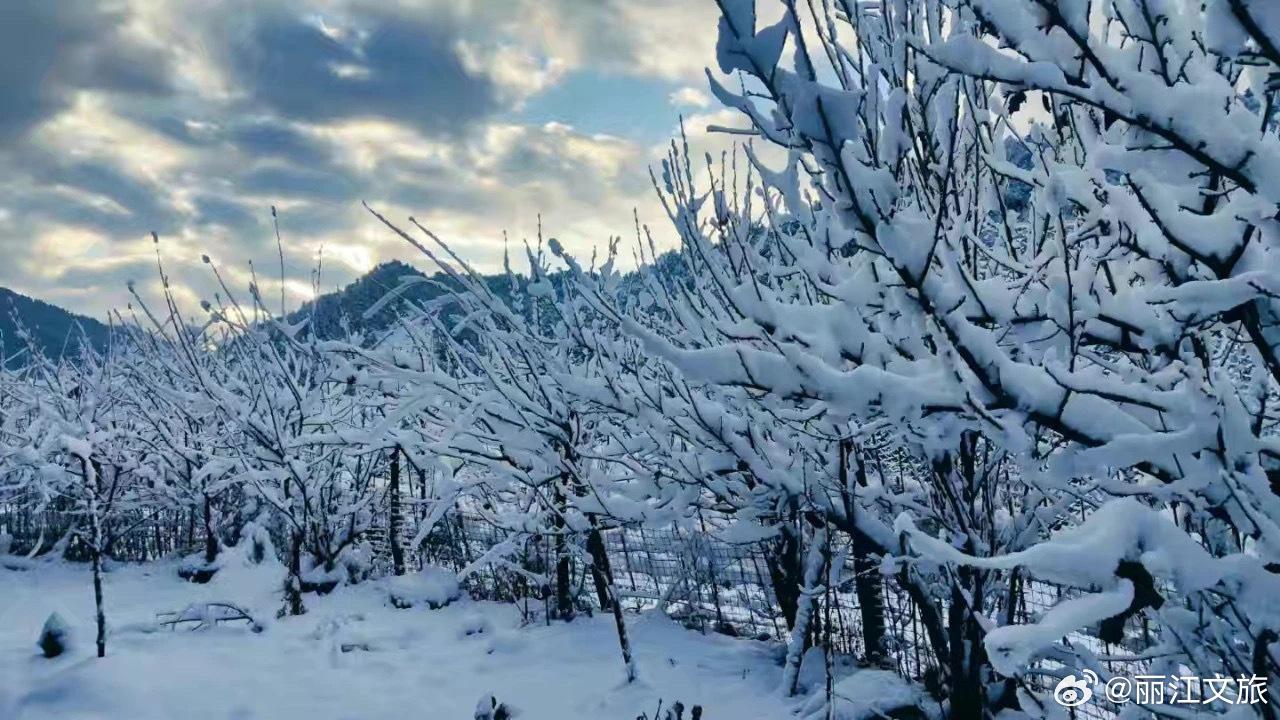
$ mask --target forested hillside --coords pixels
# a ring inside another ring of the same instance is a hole
[[[55,357],[78,355],[82,342],[99,351],[104,348],[109,335],[109,328],[101,321],[71,313],[58,307],[4,288],[0,288],[0,337],[3,341],[5,363],[9,365],[25,363],[29,345]]]

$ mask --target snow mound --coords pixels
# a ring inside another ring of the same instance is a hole
[[[30,570],[36,567],[36,563],[34,560],[21,556],[6,554],[0,554],[0,568],[11,570],[17,572]]]
[[[814,646],[809,648],[802,656],[797,683],[802,690],[809,691],[824,687],[827,673],[826,657],[821,647]]]
[[[403,609],[421,605],[436,609],[447,605],[460,597],[461,593],[457,577],[453,571],[441,567],[427,566],[417,573],[387,578],[385,582],[391,604],[395,607]]]
[[[179,577],[190,582],[201,584],[209,582],[222,566],[223,555],[221,554],[212,561],[207,561],[202,552],[187,556],[181,561],[177,569],[177,573]]]
[[[517,653],[524,649],[527,644],[527,639],[524,634],[516,631],[499,631],[492,634],[485,650],[486,654],[494,654],[509,655]]]
[[[493,630],[491,624],[487,618],[479,613],[471,613],[463,619],[458,631],[458,638],[462,638],[490,633]]]
[[[806,720],[820,720],[829,716],[832,720],[877,720],[886,717],[908,720],[922,719],[928,716],[920,707],[922,695],[919,689],[908,683],[894,672],[866,668],[838,681],[833,688],[833,705],[831,715],[826,715],[824,693],[817,693],[804,709]]]

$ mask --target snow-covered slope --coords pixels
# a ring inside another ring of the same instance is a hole
[[[699,635],[656,615],[634,619],[634,640],[643,676],[639,683],[626,687],[610,617],[581,618],[572,624],[521,628],[516,607],[463,600],[439,610],[392,608],[379,581],[340,589],[323,599],[308,595],[309,614],[285,620],[274,619],[281,568],[231,563],[205,587],[181,582],[168,564],[121,567],[108,574],[110,641],[106,659],[92,658],[92,594],[88,571],[57,563],[22,572],[0,569],[0,717],[4,720],[286,720],[471,719],[478,699],[489,692],[516,708],[524,720],[631,720],[644,711],[652,716],[659,699],[704,705],[708,719],[789,717],[785,701],[772,694],[780,675],[771,646],[752,641]],[[257,634],[240,624],[203,631],[148,629],[159,613],[213,600],[234,602],[260,615],[266,629]],[[72,624],[83,643],[70,657],[45,660],[34,644],[44,618],[55,610]]]

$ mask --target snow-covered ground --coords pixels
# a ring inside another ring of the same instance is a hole
[[[774,694],[780,678],[776,648],[760,642],[697,634],[657,615],[629,616],[643,679],[627,687],[611,619],[603,614],[562,625],[521,627],[516,607],[463,600],[441,609],[391,607],[380,581],[339,589],[327,597],[308,596],[309,613],[301,617],[276,621],[280,565],[254,566],[235,558],[205,586],[182,582],[171,563],[119,567],[107,575],[106,594],[110,633],[105,660],[93,657],[93,591],[86,567],[45,563],[23,572],[0,568],[0,720],[243,720],[472,719],[478,699],[491,692],[528,720],[632,720],[645,711],[651,718],[660,699],[705,706],[704,720],[785,718],[793,705]],[[206,631],[154,629],[157,614],[216,599],[250,608],[265,621],[259,634],[237,624]],[[70,655],[47,661],[34,644],[45,618],[55,610],[73,626],[78,644]]]

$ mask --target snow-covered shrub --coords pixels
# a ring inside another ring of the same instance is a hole
[[[478,701],[474,715],[474,720],[511,720],[517,716],[516,711],[505,703],[499,702],[494,695],[485,695]]]
[[[38,637],[37,644],[45,658],[57,657],[72,649],[74,636],[71,628],[59,614],[55,612],[50,614],[44,623]]]
[[[422,605],[437,610],[462,596],[457,576],[453,571],[442,567],[426,566],[419,572],[405,575],[387,577],[384,581],[390,603],[395,607],[404,609]]]
[[[689,708],[689,714],[686,718],[686,706],[681,702],[673,702],[664,709],[663,702],[659,700],[658,707],[653,714],[652,720],[704,720],[703,709],[701,705],[695,705]],[[635,720],[651,720],[648,714],[643,712]]]
[[[177,569],[177,573],[179,577],[190,582],[201,584],[209,582],[221,567],[222,563],[221,558],[215,558],[211,563],[204,554],[194,554],[183,558]]]
[[[346,574],[342,567],[327,567],[311,558],[303,559],[304,568],[298,576],[300,590],[304,593],[315,593],[321,595],[329,594],[346,580]]]
[[[257,522],[251,521],[245,523],[241,531],[240,542],[237,547],[241,548],[243,556],[250,562],[254,564],[260,564],[269,560],[273,561],[277,559],[277,554],[269,531]]]
[[[367,542],[358,542],[344,549],[340,554],[338,564],[345,573],[344,582],[354,585],[369,579],[374,570],[373,551]]]

